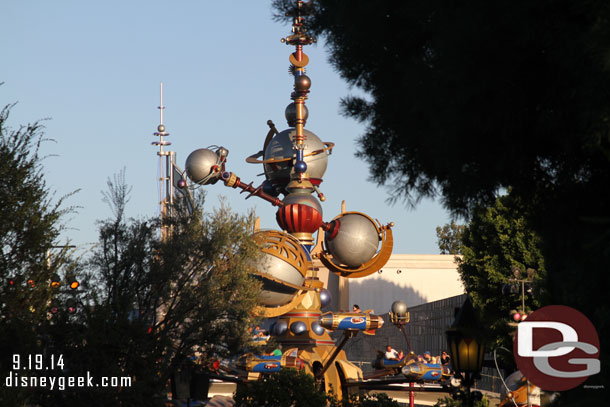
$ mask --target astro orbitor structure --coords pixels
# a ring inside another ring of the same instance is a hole
[[[246,379],[255,379],[262,373],[272,373],[283,366],[303,369],[312,374],[322,383],[327,391],[331,389],[340,399],[348,381],[359,381],[363,379],[361,370],[347,360],[342,348],[348,339],[359,331],[371,334],[383,324],[382,317],[368,313],[336,312],[322,313],[321,308],[330,302],[330,295],[318,277],[313,260],[317,259],[333,273],[346,278],[364,277],[381,269],[390,257],[393,244],[392,223],[385,225],[360,212],[345,212],[325,222],[321,203],[325,200],[321,187],[333,143],[323,141],[311,131],[305,129],[308,116],[306,102],[312,83],[305,70],[309,60],[302,48],[315,40],[306,31],[301,1],[297,1],[293,17],[292,34],[281,40],[295,49],[289,56],[290,70],[294,77],[294,87],[285,114],[288,128],[279,132],[273,123],[268,120],[269,131],[264,140],[262,150],[246,159],[248,163],[263,165],[265,180],[259,187],[243,182],[238,175],[230,171],[229,150],[219,146],[197,149],[187,157],[184,173],[191,182],[185,180],[172,162],[166,165],[168,189],[175,185],[186,195],[191,187],[212,185],[220,183],[265,200],[277,207],[276,220],[281,230],[264,230],[254,232],[263,253],[253,264],[256,277],[262,281],[261,308],[258,312],[263,317],[272,318],[271,335],[282,345],[283,356],[244,355],[238,366]],[[329,334],[329,330],[341,330],[345,332],[343,341],[337,346]],[[163,150],[165,129],[160,129],[157,135],[162,136],[159,145]]]

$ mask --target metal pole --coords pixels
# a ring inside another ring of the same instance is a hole
[[[328,360],[325,364],[322,370],[316,375],[316,379],[321,379],[325,373],[334,361],[338,354],[343,348],[347,342],[349,338],[351,338],[358,331],[352,331],[346,330],[344,333],[344,337],[342,341],[336,348]]]
[[[522,310],[521,310],[525,315],[525,280],[521,280],[522,304]],[[527,400],[527,407],[532,407],[531,401],[530,398],[530,384],[529,379],[526,378],[526,382]]]
[[[410,391],[409,394],[409,406],[411,407],[415,407],[415,393],[414,391]],[[414,383],[410,381],[409,386],[410,388],[414,388]]]
[[[408,348],[408,352],[411,352],[412,350],[411,344],[406,331],[404,324],[400,324],[399,327],[406,341]]]
[[[525,313],[525,294],[524,290],[525,280],[521,280],[522,296],[522,312]]]
[[[166,211],[166,216],[172,216],[173,194],[173,170],[172,166],[174,151],[168,151],[165,157],[165,174],[166,190],[165,188],[166,195],[165,199]]]
[[[467,405],[470,407],[474,407],[474,401],[471,392],[471,377],[470,373],[468,373],[466,374],[467,384],[467,391],[466,395],[467,399]]]

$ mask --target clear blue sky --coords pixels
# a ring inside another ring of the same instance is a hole
[[[272,119],[280,131],[287,127],[283,113],[292,90],[292,78],[287,72],[292,48],[279,41],[290,32],[289,26],[273,22],[269,1],[159,1],[5,0],[0,9],[0,37],[3,43],[0,70],[0,104],[19,102],[12,112],[10,123],[13,127],[44,118],[47,136],[57,142],[44,144],[43,152],[52,156],[43,161],[48,185],[58,196],[80,189],[67,203],[81,207],[66,223],[70,228],[64,237],[81,246],[97,240],[96,221],[112,215],[102,198],[107,179],[125,167],[127,184],[134,185],[127,215],[137,217],[158,214],[158,161],[153,134],[159,121],[159,83],[164,82],[165,124],[180,167],[192,150],[215,144],[224,146],[230,151],[227,169],[236,173],[245,181],[261,184],[262,166],[246,164],[245,158],[261,149],[267,131],[266,120]],[[339,98],[359,92],[349,88],[327,62],[327,51],[322,42],[304,49],[310,58],[308,73],[312,81],[307,128],[324,140],[336,143],[322,186],[328,200],[323,205],[325,221],[330,220],[339,213],[341,200],[346,200],[347,210],[362,211],[384,223],[395,221],[395,253],[438,253],[434,228],[450,221],[447,212],[437,203],[425,200],[413,211],[400,202],[393,205],[387,203],[388,191],[368,181],[368,163],[354,157],[355,141],[364,131],[363,125],[339,115]],[[274,207],[254,198],[245,201],[237,191],[219,184],[208,187],[208,204],[218,204],[217,195],[225,195],[233,209],[240,212],[254,207],[265,228],[276,228]]]

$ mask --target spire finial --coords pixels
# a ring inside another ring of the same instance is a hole
[[[158,106],[158,108],[160,111],[160,126],[164,125],[163,124],[163,112],[165,108],[163,105],[163,84],[161,81],[160,86],[160,106]]]
[[[311,44],[314,40],[307,32],[303,15],[303,1],[298,0],[293,13],[290,13],[293,17],[292,34],[282,40],[287,44],[295,46],[295,51],[288,57],[291,64],[290,69],[294,76],[294,90],[291,95],[291,98],[294,102],[287,108],[291,111],[294,110],[294,119],[291,112],[289,119],[289,124],[294,124],[295,130],[295,135],[293,141],[293,148],[296,154],[296,159],[294,165],[294,179],[298,180],[299,184],[309,180],[307,172],[307,165],[304,160],[304,152],[306,136],[304,132],[304,127],[306,119],[306,110],[305,103],[311,84],[311,80],[305,73],[305,68],[309,62],[309,58],[303,51],[303,46]]]
[[[160,150],[158,154],[159,156],[166,155],[162,147],[171,145],[171,142],[164,140],[164,136],[169,136],[169,134],[165,131],[166,129],[163,122],[164,118],[163,116],[165,107],[163,104],[163,84],[161,81],[160,86],[160,106],[157,107],[160,111],[160,123],[157,128],[157,132],[153,133],[155,135],[159,137],[159,141],[151,143],[160,147]]]

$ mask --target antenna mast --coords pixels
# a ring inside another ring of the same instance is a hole
[[[163,116],[165,107],[163,104],[163,83],[160,83],[160,106],[157,107],[160,111],[160,122],[154,135],[159,137],[159,140],[151,143],[152,145],[159,146],[159,150],[157,153],[159,160],[160,175],[158,180],[159,182],[159,199],[161,221],[165,220],[171,213],[171,206],[173,203],[173,176],[172,165],[174,161],[175,152],[171,151],[165,151],[163,148],[172,144],[163,138],[170,135],[166,130],[163,120]],[[167,237],[167,226],[162,226],[161,231],[163,240]]]

